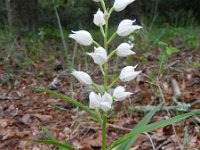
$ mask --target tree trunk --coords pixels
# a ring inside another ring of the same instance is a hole
[[[18,30],[24,30],[33,31],[34,33],[36,24],[37,19],[37,15],[38,9],[37,0],[6,0],[7,13],[8,19],[9,24],[13,27]]]
[[[136,23],[140,25],[141,25],[142,20],[141,15],[142,17],[141,13],[142,13],[141,7],[141,3],[140,0],[135,0],[134,2],[127,7],[127,11],[125,15],[128,19],[133,19],[131,20],[136,19]]]

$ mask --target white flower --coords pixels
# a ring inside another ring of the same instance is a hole
[[[117,86],[119,87],[115,88],[114,93],[113,91],[113,96],[116,101],[120,101],[125,99],[134,93],[129,92],[125,92],[125,88],[121,86]]]
[[[132,33],[134,31],[142,28],[142,27],[137,25],[133,25],[133,23],[137,20],[132,20],[126,19],[122,21],[121,21],[118,27],[117,32],[118,35],[123,37],[128,35]]]
[[[89,101],[90,99],[89,103],[89,107],[92,109],[99,108],[101,100],[102,100],[100,95],[98,95],[93,92],[91,92],[89,96]]]
[[[72,30],[73,34],[70,34],[69,37],[77,41],[80,45],[87,46],[91,45],[93,43],[93,39],[91,35],[88,31],[82,30],[78,30],[80,31],[73,31]]]
[[[115,0],[114,5],[115,12],[116,10],[118,12],[123,10],[130,4],[134,1],[136,0]]]
[[[102,47],[98,47],[98,48],[95,47],[94,49],[96,50],[92,53],[87,53],[88,55],[92,57],[95,63],[99,65],[103,65],[107,60],[107,54],[106,50]]]
[[[92,0],[95,2],[100,2],[100,0]]]
[[[105,25],[105,21],[104,14],[99,8],[96,14],[94,14],[94,16],[93,23],[98,26],[103,25],[101,26]]]
[[[130,44],[126,43],[123,43],[121,44],[117,47],[117,55],[121,57],[125,57],[129,55],[133,55],[136,53],[131,50],[132,46]]]
[[[107,111],[111,109],[112,105],[113,102],[112,97],[110,94],[106,93],[102,96],[102,100],[100,104],[100,108],[104,111]]]
[[[102,109],[103,111],[107,111],[111,109],[112,105],[113,102],[112,97],[110,94],[106,93],[101,97],[101,96],[96,94],[93,92],[91,92],[89,96],[89,107],[92,109]]]
[[[82,71],[78,71],[74,70],[72,71],[72,75],[76,77],[78,79],[76,80],[80,80],[78,81],[84,85],[92,85],[93,83],[93,82],[90,76],[86,73]]]
[[[142,71],[135,71],[135,68],[138,66],[132,67],[134,66],[126,66],[128,67],[124,67],[121,72],[119,78],[124,82],[130,81],[136,78],[141,72]]]

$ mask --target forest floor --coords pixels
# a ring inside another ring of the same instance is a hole
[[[11,81],[1,82],[0,91],[0,150],[52,150],[57,148],[51,146],[31,142],[26,139],[48,139],[43,130],[49,130],[59,141],[67,141],[72,145],[83,150],[97,150],[101,148],[101,127],[90,118],[86,113],[59,99],[44,93],[39,92],[31,88],[30,85],[34,85],[51,89],[71,97],[70,82],[71,76],[66,70],[62,69],[62,64],[50,64],[45,60],[35,62],[33,71],[24,71],[20,76]],[[183,49],[166,60],[158,76],[160,65],[158,59],[157,53],[149,55],[147,61],[143,64],[139,65],[138,69],[144,71],[136,80],[129,83],[126,87],[127,91],[134,93],[130,98],[114,106],[114,111],[109,114],[107,133],[107,145],[111,144],[114,140],[129,132],[144,116],[147,112],[144,111],[147,106],[155,106],[161,102],[165,101],[163,109],[153,117],[151,122],[153,122],[169,118],[166,109],[169,109],[171,116],[191,111],[195,109],[200,109],[200,50],[185,50]],[[151,150],[153,146],[158,150],[177,150],[181,149],[190,150],[196,150],[200,149],[200,116],[194,116],[181,122],[141,135],[132,147],[132,150]],[[80,102],[88,105],[88,89],[82,86],[74,79],[74,87],[73,96]],[[89,64],[89,74],[93,77],[95,82],[100,83],[101,76],[100,72],[95,65]],[[6,76],[6,69],[3,63],[0,66],[0,71],[1,77]],[[126,65],[121,64],[113,67],[112,71],[119,73],[119,69]],[[176,106],[182,106],[185,104],[191,104],[186,111],[182,110]],[[139,61],[140,53],[134,59],[133,65]],[[85,70],[84,65],[79,65],[80,70]],[[160,90],[155,84],[161,86]],[[118,84],[124,85],[122,82]],[[162,99],[162,93],[164,96]]]

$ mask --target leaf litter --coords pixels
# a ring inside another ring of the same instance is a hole
[[[48,129],[59,141],[67,141],[81,150],[97,150],[101,148],[101,127],[96,123],[91,121],[89,116],[85,113],[71,105],[66,103],[61,100],[46,94],[38,92],[30,88],[30,84],[49,88],[66,95],[71,96],[69,76],[60,76],[54,75],[45,77],[45,72],[47,64],[44,60],[43,62],[37,64],[39,75],[28,75],[25,73],[21,78],[16,80],[12,85],[1,84],[0,89],[0,149],[5,150],[13,150],[17,149],[26,150],[53,150],[57,148],[51,146],[31,142],[26,139],[49,139],[44,133],[42,129]],[[131,106],[139,106],[155,105],[159,103],[160,97],[158,90],[149,83],[149,76],[144,76],[156,72],[159,66],[157,60],[151,60],[140,67],[144,70],[142,76],[135,82],[131,82],[127,87],[131,92],[135,93],[130,99],[115,105],[114,112],[109,115],[109,124],[107,130],[107,145],[111,144],[114,140],[129,132],[143,117],[145,113],[128,109]],[[168,106],[176,105],[176,102],[172,100],[173,96],[177,102],[190,104],[194,104],[191,109],[200,109],[200,68],[186,67],[190,61],[184,58],[189,55],[196,61],[200,61],[200,53],[197,49],[196,51],[185,51],[174,56],[167,63],[165,70],[160,78],[161,87]],[[152,150],[152,143],[157,150],[171,150],[184,148],[190,150],[195,150],[200,148],[200,122],[199,115],[174,125],[176,133],[176,136],[172,126],[168,126],[140,136],[130,150]],[[75,91],[77,100],[87,105],[88,101],[85,90],[81,85],[75,84]],[[166,111],[162,111],[153,117],[152,122],[161,120],[167,117]],[[174,109],[170,110],[171,114],[178,113],[174,106]],[[95,78],[98,79],[99,73],[96,72]],[[56,69],[52,74],[59,74]],[[5,73],[3,69],[0,73]],[[152,66],[158,66],[153,69]],[[95,69],[95,66],[90,67]],[[173,64],[170,62],[177,62]]]

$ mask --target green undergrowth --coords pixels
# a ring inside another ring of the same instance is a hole
[[[64,56],[65,56],[62,44],[60,37],[59,29],[55,28],[40,28],[36,34],[28,33],[24,33],[20,35],[12,31],[7,27],[0,27],[0,62],[6,66],[6,71],[15,74],[22,73],[22,70],[31,71],[34,66],[40,61],[44,60],[50,64],[56,63],[54,61],[60,60],[64,62],[66,68],[69,68]],[[171,51],[178,49],[178,53],[184,50],[198,50],[200,47],[200,29],[198,26],[192,27],[188,26],[188,27],[159,26],[158,26],[153,26],[152,28],[144,27],[141,33],[137,33],[127,39],[131,42],[131,40],[137,39],[136,44],[133,49],[135,52],[140,54],[140,63],[147,63],[147,53],[158,51],[161,53],[167,50]],[[64,29],[65,40],[67,41],[69,59],[73,58],[71,56],[78,58],[82,58],[85,52],[92,51],[93,47],[88,47],[88,48],[77,46],[70,40],[68,40],[68,36],[71,31]],[[98,41],[101,41],[101,34],[94,29],[90,31],[93,35],[93,38]],[[79,59],[72,61],[79,63],[84,62],[85,66],[87,66],[90,60],[86,59]],[[121,39],[116,39],[112,44],[114,48],[119,43],[124,41],[118,41]],[[109,32],[111,34],[115,31],[116,27],[112,27]],[[134,58],[128,58],[126,63],[130,63]],[[198,62],[194,62],[194,66],[199,66]]]

